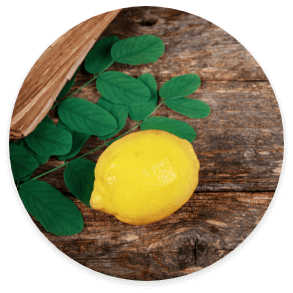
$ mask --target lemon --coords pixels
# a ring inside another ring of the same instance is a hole
[[[111,144],[102,154],[98,160],[95,169],[95,179],[93,191],[91,195],[90,204],[92,208],[113,215],[118,219],[123,222],[134,225],[143,225],[155,222],[165,218],[172,214],[188,201],[196,187],[198,183],[199,162],[191,144],[186,140],[164,131],[158,130],[146,130],[129,134]]]

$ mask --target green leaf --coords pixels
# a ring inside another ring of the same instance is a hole
[[[104,140],[108,139],[112,137],[122,130],[124,128],[128,114],[128,107],[124,105],[114,104],[109,101],[103,97],[101,97],[98,102],[97,105],[108,111],[114,116],[117,122],[118,126],[118,128],[113,132],[108,135],[104,136],[99,136],[99,140]]]
[[[205,118],[210,114],[211,110],[209,106],[204,102],[200,100],[195,99],[183,98],[178,98],[180,99],[170,100],[166,100],[165,103],[167,106],[173,110],[190,118],[197,118],[197,119],[201,118]]]
[[[194,129],[188,124],[182,121],[177,120],[164,117],[150,117],[142,123],[141,128],[141,130],[153,129],[162,130],[166,131],[175,135],[183,139],[185,139],[191,142],[196,138],[196,133]]]
[[[30,179],[34,172],[31,173],[19,179],[20,182],[24,182]]]
[[[111,54],[114,61],[131,65],[146,64],[151,62],[153,63],[157,61],[159,57],[163,55],[165,48],[163,41],[160,38],[153,35],[143,35],[143,36],[127,38],[114,44],[111,50]]]
[[[58,235],[73,235],[82,231],[84,227],[84,222],[81,213],[72,201],[66,197],[57,190],[47,183],[43,181],[31,180],[22,184],[19,190],[19,194],[25,207],[30,214],[36,218],[48,232]]]
[[[163,84],[159,91],[159,95],[163,98],[168,99],[177,99],[191,94],[199,88],[201,82],[199,76],[193,73],[189,74],[186,74],[181,76],[177,76],[172,78],[168,81]]]
[[[129,115],[132,120],[136,121],[140,121],[145,119],[153,112],[156,107],[158,98],[157,91],[157,84],[155,79],[150,73],[146,73],[138,77],[138,80],[142,81],[149,89],[151,93],[151,96],[148,102],[142,105],[138,106],[129,106]]]
[[[29,151],[38,162],[39,164],[39,166],[44,164],[49,161],[50,155],[45,155],[41,156],[37,154],[27,146],[24,140],[25,139],[21,139],[20,146],[25,149]]]
[[[77,132],[92,135],[100,136],[107,135],[112,132],[116,130],[118,126],[116,120],[109,112],[97,105],[89,101],[83,99],[73,98],[68,98],[61,102],[58,108],[58,112],[59,116],[63,123],[73,130]]]
[[[30,152],[37,161],[38,161],[39,165],[39,166],[44,164],[49,160],[50,156],[51,155],[47,155],[41,156],[36,153],[28,147],[24,140],[25,139],[21,139],[15,142],[23,148]],[[51,118],[47,115],[46,115],[40,123],[40,125],[43,125],[43,123],[47,123],[52,125],[55,126],[55,125]],[[28,180],[32,174],[33,172],[31,174],[26,176],[23,181],[24,181]],[[22,178],[23,179],[22,177],[20,180],[20,182]],[[27,179],[25,179],[25,178],[29,178]]]
[[[32,155],[29,151],[14,143],[10,143],[9,145],[10,155],[11,167],[14,178],[15,181],[19,181],[21,178],[25,177],[34,171],[39,165],[37,161]]]
[[[99,73],[103,71],[113,64],[113,60],[111,54],[111,48],[113,44],[119,41],[118,37],[114,36],[110,36],[112,37],[107,37],[97,42],[87,55],[84,62],[84,66],[86,71],[93,74]]]
[[[121,72],[112,71],[108,71],[103,73],[97,78],[96,83],[97,88],[101,95],[113,103],[126,105],[133,106],[144,104],[149,100],[150,96],[150,91],[146,85],[142,82],[136,79]]]
[[[71,129],[62,122],[60,118],[57,124],[57,125],[57,126],[70,132],[72,136],[72,146],[71,150],[67,154],[60,156],[57,157],[58,160],[64,160],[73,158],[73,157],[79,153],[82,147],[88,139],[91,136],[88,134],[79,133]]]
[[[72,137],[70,132],[52,125],[48,123],[40,123],[33,132],[26,137],[24,139],[28,147],[40,156],[55,155],[60,155],[67,154],[70,150],[72,146]]]
[[[61,91],[56,99],[57,100],[58,100],[65,96],[70,90],[75,83],[75,78],[77,73],[80,69],[80,66],[79,66],[72,78],[68,81],[67,82]]]
[[[95,163],[91,161],[84,159],[76,159],[78,160],[71,161],[66,168],[64,172],[64,177],[65,183],[67,187],[73,195],[86,205],[90,207],[89,203],[94,184],[95,178],[94,170],[95,168]]]

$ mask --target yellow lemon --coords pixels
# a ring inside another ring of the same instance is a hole
[[[129,134],[111,144],[103,153],[98,160],[95,169],[95,176],[94,189],[91,196],[90,203],[92,208],[113,215],[118,219],[123,222],[135,225],[143,225],[155,222],[165,218],[172,214],[188,201],[196,187],[198,183],[199,162],[191,144],[186,140],[164,131],[158,130],[146,130]]]

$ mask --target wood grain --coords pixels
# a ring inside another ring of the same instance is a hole
[[[199,184],[191,199],[178,211],[164,220],[145,226],[134,226],[125,224],[102,212],[92,210],[81,203],[70,194],[64,183],[63,176],[63,168],[42,178],[74,201],[82,212],[85,222],[85,228],[80,234],[71,236],[58,236],[48,233],[35,221],[47,238],[62,251],[76,261],[98,272],[117,277],[134,280],[159,280],[177,277],[196,272],[212,264],[225,256],[243,242],[260,221],[269,206],[278,182],[282,166],[283,154],[283,128],[278,104],[273,91],[263,71],[247,50],[234,38],[213,24],[199,17],[183,12],[170,9],[150,7],[137,7],[122,10],[100,37],[116,35],[121,39],[142,34],[153,34],[162,38],[166,47],[166,53],[154,64],[134,66],[114,64],[109,70],[118,70],[135,77],[147,72],[153,74],[158,82],[159,87],[173,76],[192,72],[200,75],[202,82],[200,88],[190,97],[205,101],[212,107],[211,115],[205,119],[190,119],[163,106],[153,114],[182,120],[193,126],[197,133],[197,139],[192,143],[201,165],[199,176]],[[96,102],[100,96],[93,82],[78,93],[77,97]],[[76,82],[70,93],[76,90],[93,76],[82,70],[76,75]],[[35,171],[36,176],[63,163],[52,157],[49,162]],[[85,145],[79,155],[83,154],[103,143],[92,136]],[[104,148],[86,157],[96,163]],[[128,119],[122,133],[134,126],[135,122]],[[56,110],[54,108],[49,115],[57,122]]]
[[[66,82],[71,79],[73,75],[101,34],[107,26],[113,19],[117,15],[120,10],[110,11],[92,18],[76,26],[55,41],[42,55],[31,69],[22,86],[15,104],[10,127],[10,138],[20,138],[27,135],[33,131],[38,124],[47,114]]]
[[[81,234],[61,237],[48,233],[36,222],[40,229],[51,242],[62,251],[78,262],[94,270],[116,277],[135,280],[158,280],[177,277],[201,270],[222,258],[242,243],[260,221],[274,193],[271,192],[252,193],[248,192],[225,192],[223,193],[194,193],[190,200],[179,210],[166,219],[146,226],[133,226],[120,222],[113,216],[97,211],[92,210],[72,197],[69,197],[75,202],[82,213],[85,221],[85,228]]]

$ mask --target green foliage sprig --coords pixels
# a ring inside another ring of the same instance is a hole
[[[191,142],[196,138],[196,131],[185,122],[164,117],[150,117],[163,103],[169,108],[190,118],[206,118],[210,113],[210,107],[202,101],[185,97],[196,91],[200,85],[200,79],[198,75],[191,73],[175,77],[164,83],[158,92],[157,82],[150,73],[145,73],[136,79],[121,72],[113,71],[105,71],[115,62],[123,63],[131,65],[154,63],[163,55],[165,48],[161,39],[152,35],[145,35],[138,37],[132,37],[121,41],[115,36],[105,38],[97,42],[85,58],[84,63],[85,70],[95,76],[72,94],[66,97],[75,81],[75,76],[79,69],[61,91],[53,108],[58,107],[59,120],[56,126],[47,115],[31,134],[21,140],[10,144],[10,156],[13,175],[21,198],[28,212],[36,218],[48,232],[58,235],[71,235],[81,232],[84,226],[82,215],[73,202],[47,183],[38,179],[64,166],[64,181],[71,193],[84,204],[90,207],[89,201],[93,188],[95,162],[82,158],[101,148],[108,146],[115,141],[138,127],[142,130],[153,129],[165,130]],[[97,89],[102,96],[96,104],[73,96],[96,78]],[[46,163],[52,155],[65,163],[32,179],[31,176],[38,167]],[[102,145],[68,162],[65,161],[76,157],[88,139],[92,135],[104,141]],[[137,123],[133,128],[115,138],[124,127],[128,116]]]

